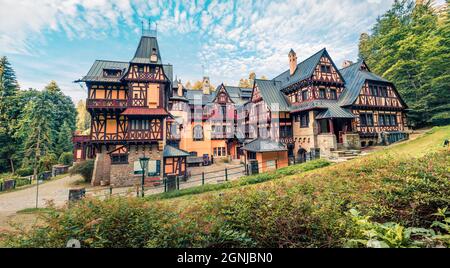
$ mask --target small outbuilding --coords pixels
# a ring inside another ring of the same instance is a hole
[[[275,141],[268,139],[257,138],[243,146],[242,150],[243,149],[247,162],[251,162],[255,163],[255,159],[258,164],[258,172],[264,172],[288,166],[289,165],[288,158],[288,151],[286,147],[283,143]]]

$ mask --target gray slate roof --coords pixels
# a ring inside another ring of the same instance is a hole
[[[164,66],[163,64],[163,69],[165,74],[171,83],[172,85],[173,83],[173,66],[169,64],[165,64]]]
[[[258,138],[254,140],[243,146],[243,150],[249,151],[252,152],[270,152],[287,151],[287,149],[283,143],[274,141],[269,139],[266,139]]]
[[[356,116],[352,113],[346,109],[341,107],[336,103],[335,104],[329,105],[327,109],[326,110],[319,113],[316,117],[316,119],[320,119],[339,118],[355,118]]]
[[[189,153],[183,150],[177,148],[170,145],[166,145],[164,148],[163,153],[163,157],[186,157],[190,155]]]
[[[252,89],[250,88],[245,88],[230,86],[225,86],[225,88],[232,101],[237,105],[242,105],[246,103],[246,102],[250,100],[251,96]],[[218,92],[218,90],[215,91]]]
[[[131,61],[131,63],[155,64],[162,64],[162,61],[158,44],[156,37],[142,36],[139,43],[138,47],[135,53],[134,57]],[[150,61],[150,57],[152,54],[153,49],[156,49],[157,55],[157,62],[152,62]]]
[[[186,98],[187,98],[190,105],[198,104],[194,102],[196,101],[198,102],[197,98],[200,100],[202,105],[207,105],[207,104],[212,102],[215,96],[215,94],[214,93],[210,94],[203,94],[203,91],[201,90],[197,90],[187,89],[185,93]]]
[[[297,112],[310,110],[315,109],[327,109],[327,108],[335,105],[338,106],[338,102],[336,100],[316,99],[317,100],[312,100],[293,105],[290,107],[291,112]]]
[[[360,70],[361,65],[365,62],[363,60],[359,60],[359,61],[347,67],[340,70],[340,72],[343,76],[346,82],[345,90],[343,92],[340,96],[339,101],[340,106],[348,106],[353,104],[356,100],[366,80],[369,80],[383,82],[389,82],[389,81],[373,73],[366,71]]]
[[[100,60],[96,60],[86,75],[79,81],[82,82],[120,82],[121,78],[125,75],[129,67],[129,63],[127,62],[114,61]],[[105,69],[122,70],[122,75],[119,77],[103,77],[103,70]]]
[[[289,104],[287,98],[281,91],[281,82],[272,80],[265,80],[255,79],[255,83],[257,84],[260,91],[260,93],[264,101],[269,105],[278,104],[278,110],[281,111],[289,111],[290,109]]]
[[[301,81],[310,77],[313,75],[315,68],[320,61],[321,57],[326,53],[327,53],[325,47],[323,49],[301,62],[297,66],[296,70],[292,76],[290,75],[290,71],[289,69],[276,77],[272,79],[281,82],[281,88],[285,88],[297,82]]]

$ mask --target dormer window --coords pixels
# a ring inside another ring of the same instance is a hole
[[[106,77],[120,77],[122,73],[122,71],[121,70],[113,69],[103,69],[103,76]]]
[[[153,48],[152,51],[152,53],[150,57],[150,61],[153,62],[157,62],[157,52],[156,48]]]

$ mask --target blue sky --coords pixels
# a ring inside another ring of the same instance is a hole
[[[149,19],[158,23],[158,39],[163,61],[174,65],[174,72],[183,82],[200,80],[204,74],[211,77],[212,84],[217,85],[223,82],[230,85],[236,85],[240,78],[248,76],[249,71],[255,71],[258,77],[264,75],[271,78],[288,68],[287,54],[292,47],[301,61],[325,46],[338,66],[346,59],[356,60],[358,40],[360,33],[369,31],[379,15],[383,14],[391,5],[394,0],[312,0],[278,1],[261,0],[245,1],[169,1],[155,0],[149,1],[63,0],[0,0],[0,55],[8,56],[16,72],[21,87],[42,89],[50,80],[56,80],[65,93],[76,101],[87,96],[85,90],[72,82],[86,74],[95,59],[102,59],[128,61],[132,58],[141,34],[141,21]]]

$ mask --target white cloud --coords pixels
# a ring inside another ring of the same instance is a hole
[[[63,32],[70,38],[103,38],[113,34],[118,35],[123,24],[138,32],[140,27],[138,21],[149,17],[158,18],[158,30],[173,38],[179,35],[195,33],[200,34],[201,50],[197,54],[199,62],[206,67],[206,73],[216,80],[216,84],[224,81],[229,84],[234,83],[251,71],[255,71],[258,76],[264,75],[273,77],[287,68],[287,53],[292,47],[297,53],[300,60],[304,59],[325,46],[338,65],[344,58],[355,58],[359,33],[369,31],[377,16],[389,8],[394,0],[367,0],[363,1],[349,0],[338,1],[334,0],[256,1],[247,0],[233,1],[216,0],[208,1],[175,1],[155,0],[149,1],[127,0],[68,0],[64,1],[54,0],[0,0],[0,53],[35,54],[40,44],[46,41],[44,33],[48,31]],[[174,62],[175,70],[180,67]]]

